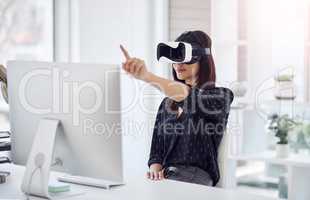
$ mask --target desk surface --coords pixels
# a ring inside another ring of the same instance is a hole
[[[208,187],[199,185],[166,180],[158,182],[154,182],[141,177],[141,179],[136,179],[128,180],[125,186],[118,187],[108,190],[76,185],[71,185],[72,189],[85,192],[85,195],[75,197],[69,199],[79,199],[83,200],[87,199],[92,200],[117,200],[121,199],[152,200],[171,200],[175,199],[182,200],[189,200],[187,199],[199,200],[272,200],[276,199],[257,196],[241,192],[237,192],[233,190],[229,190],[218,188]],[[25,198],[20,189],[21,182],[23,177],[24,167],[8,164],[0,165],[0,171],[3,170],[10,171],[11,175],[6,183],[0,185],[0,199],[25,199]],[[53,172],[52,176],[56,174]]]

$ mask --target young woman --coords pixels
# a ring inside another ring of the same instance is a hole
[[[202,56],[190,63],[172,64],[172,73],[175,80],[169,80],[155,75],[148,71],[143,60],[136,58],[131,58],[126,50],[121,45],[121,48],[126,58],[123,69],[136,78],[153,85],[161,90],[166,96],[160,104],[156,118],[152,141],[150,156],[148,163],[149,167],[149,171],[146,176],[152,180],[161,180],[165,178],[181,181],[211,186],[215,186],[220,178],[219,169],[217,161],[218,149],[224,132],[226,127],[231,102],[233,101],[233,93],[227,88],[215,86],[216,76],[215,71],[215,67],[212,55],[206,55]],[[211,40],[209,36],[201,31],[190,31],[184,33],[177,38],[176,41],[184,42],[199,46],[203,48],[211,48]]]

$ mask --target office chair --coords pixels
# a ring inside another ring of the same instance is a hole
[[[234,186],[236,178],[235,179],[236,173],[235,175],[236,167],[236,161],[229,159],[230,139],[231,135],[226,129],[219,147],[218,154],[218,162],[220,173],[220,179],[216,186],[216,187],[225,188],[230,188]]]

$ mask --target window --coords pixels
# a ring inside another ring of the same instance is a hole
[[[247,69],[248,65],[247,60],[248,62],[248,57],[247,34],[248,36],[247,29],[247,22],[248,18],[247,13],[247,0],[238,0],[238,4],[237,6],[238,8],[237,12],[238,18],[237,17],[238,22],[237,27],[238,25],[238,33],[237,54],[237,80],[241,82],[247,80],[247,74],[248,70]]]
[[[0,23],[0,63],[5,64],[7,60],[15,59],[24,60],[28,60],[53,61],[53,0],[27,0],[23,1],[5,0],[0,0],[0,16],[1,14]]]
[[[7,0],[1,0],[0,3],[0,64],[6,65],[7,60],[28,60],[49,61],[53,61],[53,0],[27,0],[23,1]],[[0,94],[0,104],[6,105]]]
[[[170,40],[174,40],[178,36],[185,31],[192,30],[201,30],[210,35],[211,29],[211,0],[190,0],[192,1],[184,0],[171,0],[170,3]]]
[[[307,7],[306,22],[306,28],[307,26],[305,41],[305,100],[308,102],[310,102],[310,2]]]

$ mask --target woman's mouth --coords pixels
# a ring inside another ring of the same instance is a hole
[[[182,68],[178,68],[180,69],[176,69],[177,73],[182,73],[186,71],[186,69]]]

